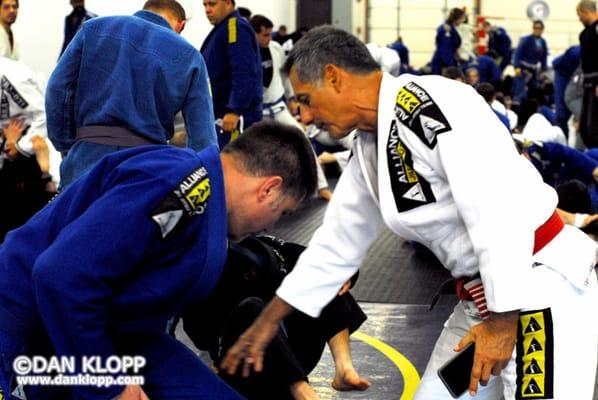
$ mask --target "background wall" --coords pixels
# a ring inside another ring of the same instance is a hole
[[[364,40],[369,36],[369,41],[382,45],[391,43],[400,32],[411,51],[412,64],[419,67],[429,61],[434,48],[435,29],[445,18],[446,12],[449,8],[466,6],[471,13],[475,0],[331,0],[337,9],[336,15],[351,15],[352,25],[338,20],[337,25],[350,29],[356,35]],[[68,0],[21,0],[19,16],[13,28],[21,47],[21,61],[28,65],[46,79],[55,65],[63,39],[64,18],[71,10]],[[545,36],[548,42],[552,56],[558,55],[569,46],[577,43],[577,36],[581,29],[575,11],[576,0],[547,0],[552,12],[546,23]],[[531,24],[526,15],[528,0],[481,0],[481,14],[490,17],[491,21],[506,28],[516,45],[520,36],[531,32]],[[290,31],[295,30],[297,0],[237,0],[237,5],[248,7],[255,13],[261,13],[272,19],[275,25],[286,24]],[[183,34],[198,49],[211,28],[204,14],[202,0],[180,0],[190,18]],[[144,0],[87,0],[86,5],[88,9],[100,15],[131,14],[142,7]],[[343,12],[342,7],[352,8]]]
[[[20,9],[17,21],[13,26],[14,33],[21,46],[21,61],[38,73],[43,80],[48,78],[56,63],[63,41],[64,19],[72,10],[69,0],[20,0]],[[281,24],[285,24],[291,32],[295,29],[295,20],[296,0],[236,0],[237,5],[247,7],[255,13],[261,13],[271,18],[276,27]],[[199,49],[211,26],[205,16],[202,0],[179,0],[186,10],[189,20],[182,35]],[[101,16],[112,15],[130,15],[142,8],[146,0],[86,0],[87,9]]]

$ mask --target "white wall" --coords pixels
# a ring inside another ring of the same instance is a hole
[[[39,73],[44,80],[48,78],[56,63],[63,41],[64,18],[72,9],[68,0],[21,0],[19,14],[17,21],[13,26],[14,33],[20,44],[21,54],[21,61]],[[296,0],[237,0],[237,5],[247,7],[255,13],[264,14],[272,20],[276,27],[281,24],[285,24],[292,32],[295,28]],[[183,35],[188,40],[198,49],[212,27],[205,17],[202,0],[179,0],[188,14],[189,20]],[[87,9],[101,16],[112,15],[130,15],[142,8],[145,0],[86,0]]]

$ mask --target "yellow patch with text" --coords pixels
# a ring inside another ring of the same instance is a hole
[[[187,201],[193,209],[196,209],[206,202],[209,197],[211,193],[210,180],[206,178],[195,185],[185,196]]]
[[[547,399],[552,398],[553,386],[552,382],[553,376],[553,353],[552,320],[548,310],[528,312],[521,313],[518,340],[518,353],[517,357],[518,373],[517,399]]]
[[[421,105],[421,102],[416,95],[404,88],[401,88],[397,95],[396,103],[403,109],[408,113],[411,114]]]

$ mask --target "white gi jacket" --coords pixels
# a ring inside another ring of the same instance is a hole
[[[11,118],[20,117],[24,119],[26,125],[30,126],[29,130],[21,138],[17,143],[17,149],[23,154],[27,156],[33,156],[31,137],[38,135],[43,138],[47,138],[45,110],[44,90],[41,84],[37,80],[34,73],[27,67],[19,62],[8,59],[4,57],[0,57],[0,124],[4,127],[9,123]]]
[[[13,46],[11,49],[10,42],[8,33],[4,28],[0,26],[0,57],[6,57],[14,60],[18,60],[20,56],[19,45],[17,41],[13,31]]]
[[[286,56],[281,45],[275,41],[271,40],[269,44],[269,48],[272,58],[273,76],[269,87],[264,87],[263,96],[263,102],[267,104],[276,102],[282,97],[284,96],[288,98],[293,95],[293,91],[287,76],[282,76],[281,69],[286,59]]]
[[[294,307],[315,317],[361,265],[368,249],[384,223],[400,237],[422,243],[433,252],[454,277],[481,275],[489,311],[502,312],[531,307],[533,302],[529,287],[533,261],[544,262],[565,276],[575,285],[583,287],[594,261],[596,244],[579,230],[568,226],[542,250],[533,257],[534,233],[554,212],[557,202],[556,192],[544,183],[532,164],[517,152],[508,131],[481,97],[470,86],[440,77],[403,75],[396,78],[384,73],[378,104],[378,134],[360,133],[353,151],[354,155],[341,176],[325,215],[323,224],[315,233],[307,249],[277,291],[278,296]],[[559,251],[574,245],[576,252]]]

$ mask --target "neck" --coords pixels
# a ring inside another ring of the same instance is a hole
[[[11,30],[11,24],[3,23],[1,24],[3,28],[4,28],[6,32],[10,32]]]
[[[377,129],[378,109],[378,102],[382,77],[383,75],[381,71],[377,71],[366,75],[360,79],[358,79],[351,83],[355,94],[353,104],[356,109],[359,116],[359,122],[356,128],[368,132],[375,133]]]

